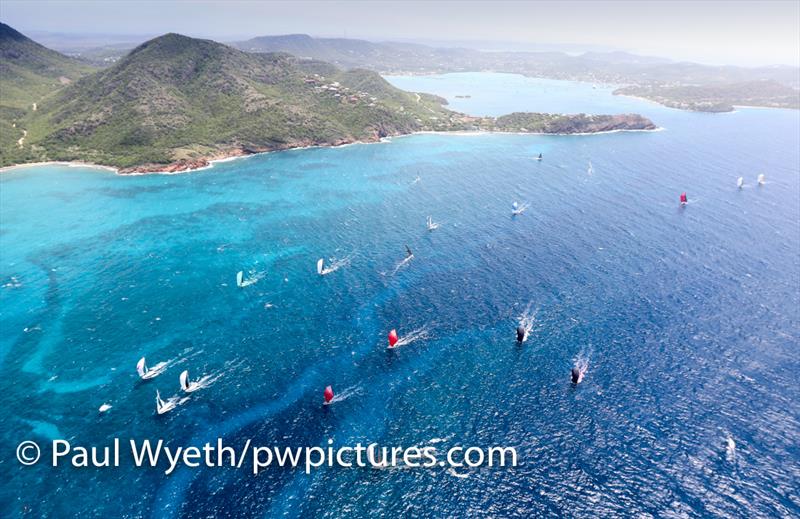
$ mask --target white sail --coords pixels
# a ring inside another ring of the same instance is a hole
[[[180,384],[183,390],[186,391],[189,389],[188,375],[188,371],[184,370],[180,375]]]
[[[744,184],[744,180],[743,177],[738,177],[737,182],[737,187],[741,189],[742,188]]]
[[[765,184],[765,174],[759,174],[758,177],[758,184],[761,185]]]
[[[431,216],[427,216],[427,228],[429,231],[433,231],[439,227],[439,224],[434,222],[433,221]]]
[[[594,169],[593,171],[593,167],[591,161],[589,161],[589,163],[587,173],[589,175],[593,175]]]
[[[112,405],[105,403],[99,407],[98,411],[102,413],[107,411],[111,409],[112,407]]]
[[[145,357],[142,357],[138,362],[136,367],[138,374],[141,378],[144,378],[148,371],[145,360]]]
[[[170,411],[175,408],[177,404],[175,398],[171,398],[167,401],[164,401],[160,396],[160,394],[157,389],[156,402],[157,414],[163,414]]]
[[[323,258],[320,258],[317,263],[317,272],[320,276],[321,275],[323,274],[324,260]]]
[[[243,281],[243,271],[239,271],[236,278],[237,284],[238,287],[242,287],[244,286]]]

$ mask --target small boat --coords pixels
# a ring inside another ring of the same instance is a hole
[[[542,153],[539,153],[537,157],[534,158],[534,160],[541,161],[543,160],[543,156]]]
[[[765,180],[765,173],[764,175],[763,173],[758,175],[758,180],[757,178],[758,185],[764,185],[766,181]]]
[[[170,400],[171,401],[165,401],[161,398],[158,389],[157,392],[156,399],[157,409],[157,413],[160,415],[170,411],[175,408],[175,402]]]
[[[317,263],[317,273],[320,275],[324,275],[324,259],[320,258]]]
[[[243,271],[239,271],[237,274],[236,279],[237,287],[241,288],[245,286],[244,283],[244,279],[243,275],[244,275]]]
[[[389,348],[394,348],[397,343],[399,339],[398,335],[395,329],[392,329],[388,335]]]
[[[737,187],[740,189],[742,189],[744,185],[744,181],[743,177],[738,177],[737,182]]]
[[[180,375],[179,379],[181,387],[185,393],[189,393],[193,392],[201,388],[200,384],[197,382],[192,382],[188,380],[188,370],[184,370]]]
[[[101,413],[103,413],[111,409],[112,407],[112,405],[105,403],[101,405],[98,410]]]
[[[526,209],[527,209],[528,205],[526,204],[519,204],[515,201],[512,205],[512,215],[515,216],[523,214]]]
[[[329,405],[332,401],[334,397],[334,393],[331,386],[330,385],[325,388],[324,393],[324,405]]]
[[[588,170],[587,168],[587,173],[589,176],[593,175],[594,172],[593,167],[591,161],[589,161]]]
[[[680,203],[683,207],[684,206],[688,204],[688,200],[686,192],[683,192],[680,196]]]
[[[439,224],[432,221],[432,217],[428,215],[427,220],[427,229],[428,231],[432,231],[438,228]]]

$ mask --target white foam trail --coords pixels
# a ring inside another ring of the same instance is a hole
[[[730,462],[735,461],[736,453],[736,443],[733,438],[729,433],[726,438],[726,459]]]
[[[396,265],[394,271],[393,269],[392,275],[394,275],[400,270],[406,267],[411,261],[414,257],[414,255],[413,254],[408,256]]]
[[[321,275],[326,275],[334,272],[350,264],[351,258],[349,255],[341,259],[330,258],[329,261],[330,265],[326,267],[321,271]]]
[[[166,370],[172,362],[172,360],[160,362],[148,368],[148,369],[145,373],[140,379],[147,380],[154,378],[158,376]]]
[[[529,303],[524,312],[520,315],[519,320],[519,325],[523,327],[525,331],[523,342],[527,341],[528,337],[534,326],[536,314],[538,310],[531,310],[532,303]]]
[[[461,474],[457,472],[456,472],[455,468],[450,467],[447,471],[447,473],[455,477],[460,478],[466,478],[470,477],[470,474]]]
[[[581,383],[589,367],[590,353],[582,351],[578,355],[575,360],[574,367],[578,369],[579,373],[578,379],[577,383]]]
[[[521,204],[517,207],[517,208],[512,211],[512,215],[514,215],[514,216],[523,214],[525,211],[530,205],[531,204],[525,203]]]
[[[427,327],[422,327],[405,334],[400,338],[391,349],[395,349],[409,344],[415,341],[422,339],[428,338],[429,336]]]
[[[352,386],[345,389],[339,393],[335,394],[334,398],[328,403],[331,404],[343,401],[353,396],[360,394],[361,390],[360,386]]]
[[[241,288],[243,288],[254,284],[266,276],[266,271],[256,271],[253,269],[248,272],[248,277],[242,281]]]

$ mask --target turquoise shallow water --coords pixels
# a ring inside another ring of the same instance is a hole
[[[725,115],[691,114],[614,96],[599,86],[587,101],[586,85],[563,83],[543,91],[529,80],[484,74],[461,77],[391,79],[406,88],[473,96],[455,108],[478,113],[531,109],[600,112],[637,111],[651,117],[664,131],[564,137],[512,135],[415,135],[378,144],[281,152],[218,164],[212,169],[184,175],[123,177],[98,170],[53,166],[24,168],[0,175],[0,306],[4,454],[0,463],[4,515],[135,517],[405,515],[436,516],[624,515],[785,516],[800,514],[800,394],[796,348],[800,331],[800,115],[794,111],[748,109]],[[113,438],[163,438],[175,446],[214,440],[220,435],[235,445],[247,438],[264,445],[340,445],[374,441],[386,445],[500,445],[517,447],[522,464],[515,469],[473,470],[464,479],[440,470],[320,470],[313,473],[273,469],[257,476],[231,469],[180,469],[171,476],[125,463],[116,469],[21,467],[12,454],[19,441],[64,438],[85,445],[105,445]],[[181,369],[220,377],[166,416],[154,416],[154,390],[173,395]],[[391,353],[385,349],[385,333],[425,328],[430,336]],[[140,357],[173,361],[163,376],[140,383],[133,368]],[[530,339],[521,347],[513,340],[518,318],[527,308],[536,316]],[[317,257],[348,257],[351,264],[323,278],[314,273]],[[589,360],[585,380],[575,388],[569,382],[569,369],[579,359]],[[264,273],[258,283],[241,290],[234,285],[237,270]],[[323,410],[322,389],[328,384],[349,397]],[[394,273],[407,244],[416,252],[410,265]],[[531,204],[522,216],[511,218],[512,201]],[[431,234],[424,227],[428,214],[442,225]],[[728,436],[738,445],[734,456],[725,451]],[[678,208],[681,191],[687,191],[691,204]],[[115,406],[102,416],[96,410],[105,401]],[[760,172],[767,174],[767,185],[754,185]],[[747,183],[741,192],[734,184],[741,174]]]

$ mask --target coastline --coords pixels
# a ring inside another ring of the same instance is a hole
[[[39,166],[60,165],[71,167],[83,167],[108,171],[120,176],[169,175],[187,174],[210,169],[216,164],[277,152],[294,151],[318,148],[340,148],[360,144],[371,144],[388,143],[394,138],[399,138],[420,135],[469,136],[491,135],[493,134],[506,135],[558,136],[566,137],[573,136],[588,136],[618,133],[658,132],[663,131],[663,126],[653,129],[622,129],[594,132],[572,133],[547,133],[492,131],[488,130],[468,130],[446,131],[425,130],[383,137],[372,140],[355,140],[346,142],[327,144],[307,144],[276,149],[245,153],[239,148],[233,150],[195,159],[189,162],[201,164],[196,167],[174,167],[185,163],[178,162],[162,166],[165,169],[159,169],[136,171],[129,171],[111,166],[80,161],[46,161],[5,166],[0,168],[0,174],[9,173],[15,170]],[[147,166],[140,166],[136,168],[143,168]]]

